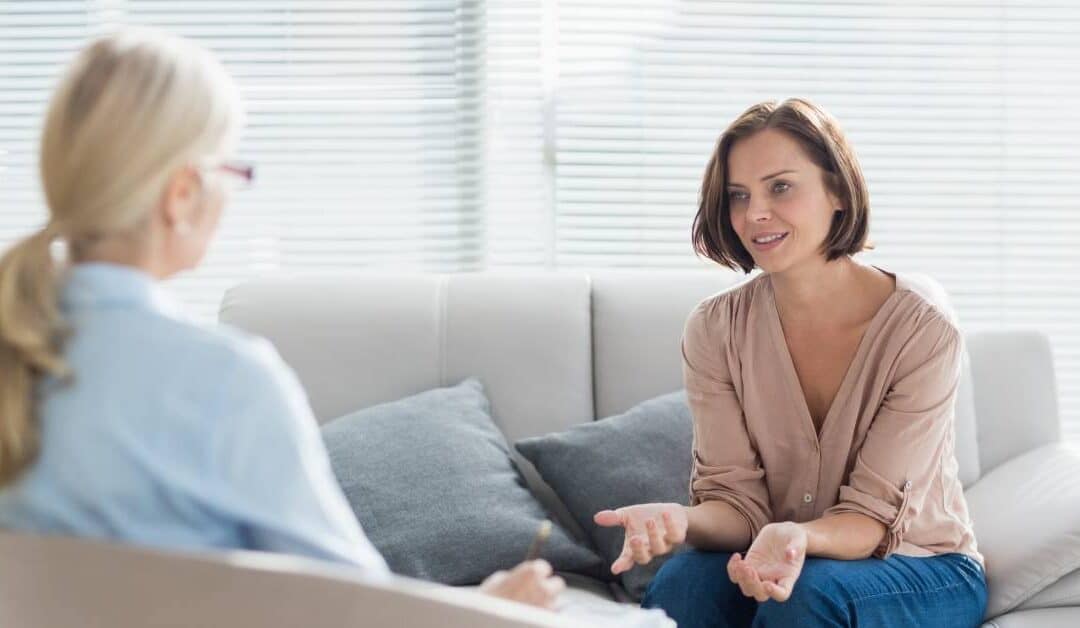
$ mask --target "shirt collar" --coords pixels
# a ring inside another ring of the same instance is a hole
[[[159,286],[157,281],[148,274],[131,266],[98,262],[74,264],[66,271],[60,298],[61,305],[66,308],[114,306],[151,310],[167,314],[179,314],[179,308],[175,301]]]

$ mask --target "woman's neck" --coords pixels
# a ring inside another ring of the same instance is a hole
[[[823,258],[777,273],[771,273],[770,276],[776,300],[785,311],[829,311],[842,304],[858,286],[861,267],[849,257],[845,256],[827,263]]]

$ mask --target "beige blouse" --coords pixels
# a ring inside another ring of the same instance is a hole
[[[769,522],[786,521],[804,522],[835,513],[857,512],[884,523],[888,532],[874,555],[883,558],[893,553],[922,557],[957,551],[981,561],[960,482],[954,451],[954,408],[964,342],[940,287],[927,278],[897,275],[896,288],[870,322],[818,434],[809,411],[784,336],[769,275],[765,274],[702,302],[689,316],[683,337],[684,377],[694,421],[693,467],[690,487],[692,505],[711,500],[725,501],[746,519],[754,536]]]

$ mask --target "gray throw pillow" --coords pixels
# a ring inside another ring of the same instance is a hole
[[[323,425],[322,433],[336,477],[365,532],[395,573],[453,585],[475,584],[494,571],[512,567],[524,558],[546,513],[524,485],[510,459],[508,445],[490,417],[490,406],[479,381],[471,378],[457,386],[429,391],[401,400],[364,409]],[[602,570],[602,561],[594,552],[572,541],[557,525],[541,554],[558,570],[589,573]]]
[[[673,502],[688,505],[692,439],[692,420],[684,392],[676,392],[641,403],[624,414],[577,426],[560,433],[517,441],[515,448],[535,466],[545,482],[551,486],[598,549],[609,567],[621,553],[624,535],[623,528],[605,528],[594,524],[593,515],[602,510],[640,503]],[[622,586],[634,600],[639,600],[656,572],[669,555],[654,560],[647,566],[636,566],[621,575]]]

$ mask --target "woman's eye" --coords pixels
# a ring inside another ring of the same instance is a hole
[[[749,198],[749,196],[746,192],[737,190],[731,190],[728,194],[730,201],[740,201],[745,200]]]
[[[772,187],[772,191],[775,193],[781,193],[787,191],[790,187],[789,183],[781,182],[775,182]]]

